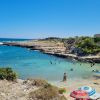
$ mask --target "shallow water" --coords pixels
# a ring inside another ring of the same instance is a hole
[[[45,79],[51,81],[58,81],[62,80],[63,74],[65,71],[67,74],[69,79],[74,79],[91,78],[93,74],[92,71],[92,70],[96,69],[100,70],[100,64],[95,64],[95,66],[91,67],[89,63],[84,63],[76,61],[72,61],[71,59],[66,59],[60,58],[53,56],[49,56],[51,55],[44,54],[38,51],[31,51],[27,49],[18,47],[4,46],[0,46],[0,66],[3,67],[11,67],[18,73],[19,77],[20,78],[24,79],[32,77],[33,78],[40,78]],[[74,71],[70,71],[71,67],[73,70]]]

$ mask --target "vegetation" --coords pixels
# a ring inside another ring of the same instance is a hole
[[[94,54],[100,52],[100,47],[95,44],[97,43],[95,43],[93,38],[87,37],[83,39],[77,43],[76,42],[76,47],[78,47],[82,49],[84,53],[89,54]]]
[[[100,42],[100,38],[94,38],[95,43],[96,42]]]
[[[14,81],[17,77],[16,73],[14,72],[13,71],[11,68],[0,68],[0,79],[3,80],[4,79]]]
[[[59,88],[59,93],[62,94],[66,92],[66,89],[65,88],[61,88],[60,90]]]
[[[49,84],[43,87],[38,89],[39,90],[34,91],[29,94],[29,98],[32,100],[66,100],[66,98],[64,97],[65,96],[59,95],[59,89],[58,88],[53,86]]]

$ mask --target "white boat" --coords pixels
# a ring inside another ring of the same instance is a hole
[[[0,45],[3,45],[2,41],[1,43],[0,41]]]

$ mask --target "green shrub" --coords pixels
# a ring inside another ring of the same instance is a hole
[[[16,73],[10,68],[0,68],[0,79],[3,80],[4,79],[14,81],[17,77]]]
[[[84,53],[89,54],[94,54],[100,52],[100,47],[96,45],[96,44],[93,39],[93,38],[88,37],[84,39],[77,43],[76,46],[77,47],[81,48],[84,52]]]
[[[62,94],[66,92],[65,88],[61,88],[60,90],[59,88],[59,93]]]
[[[100,38],[98,37],[99,38],[94,38],[94,42],[100,42]]]
[[[44,85],[44,88],[47,88],[53,86],[51,84],[47,83],[48,84]]]

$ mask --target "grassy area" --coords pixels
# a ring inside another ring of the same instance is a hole
[[[13,81],[16,80],[17,76],[15,72],[10,68],[0,68],[0,79],[3,80],[4,79]]]
[[[62,95],[61,95],[63,92],[63,89],[61,89],[61,94],[59,92],[59,89],[58,88],[53,86],[49,84],[45,85],[45,86],[40,88],[37,90],[30,93],[29,96],[30,100],[36,100],[34,99],[39,100],[68,100]]]

